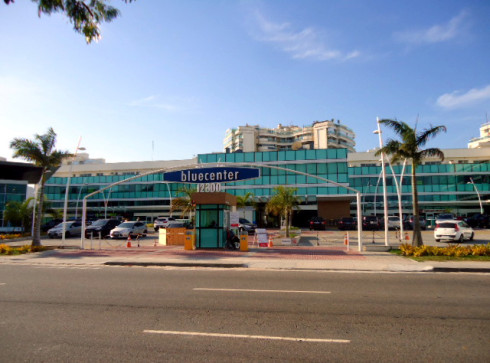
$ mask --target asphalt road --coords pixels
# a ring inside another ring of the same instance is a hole
[[[180,362],[264,362],[388,361],[393,362],[484,362],[490,360],[490,276],[482,274],[368,274],[312,272],[142,268],[138,267],[80,267],[0,265],[0,362],[55,362],[59,361],[96,362],[142,362],[151,361]]]

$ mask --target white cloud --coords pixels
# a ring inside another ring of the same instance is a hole
[[[451,93],[447,93],[440,96],[437,100],[437,105],[444,108],[451,109],[464,107],[484,100],[490,100],[490,84],[485,87],[480,89],[475,88],[470,90],[465,93],[461,93],[461,91],[455,91]]]
[[[321,38],[321,34],[313,28],[309,27],[299,31],[294,31],[290,23],[275,23],[268,20],[261,14],[257,12],[256,17],[256,21],[258,25],[259,35],[256,37],[261,41],[276,44],[281,50],[292,55],[292,59],[311,59],[320,61],[335,60],[347,60],[359,57],[362,54],[356,50],[347,53],[328,47]]]
[[[399,41],[411,44],[430,44],[448,41],[455,38],[461,34],[463,24],[468,16],[468,12],[464,10],[454,17],[447,23],[439,25],[435,25],[427,29],[422,29],[395,33],[394,38]]]
[[[130,102],[129,105],[135,107],[145,107],[162,109],[168,111],[176,111],[180,108],[175,104],[170,103],[166,102],[162,102],[159,98],[161,98],[157,95],[152,95],[150,96],[136,100]]]

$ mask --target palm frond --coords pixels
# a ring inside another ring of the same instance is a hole
[[[420,134],[417,135],[417,144],[418,146],[422,146],[426,144],[429,139],[434,137],[438,135],[438,134],[442,132],[446,132],[447,130],[445,126],[435,126],[437,127],[432,127],[428,129],[423,130]]]

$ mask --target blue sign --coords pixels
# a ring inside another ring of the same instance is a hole
[[[260,169],[256,168],[225,167],[224,167],[218,167],[214,168],[203,168],[189,169],[165,173],[164,176],[165,181],[169,181],[183,183],[224,183],[233,182],[260,177]]]

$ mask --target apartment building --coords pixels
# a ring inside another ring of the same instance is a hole
[[[472,138],[468,144],[468,148],[475,148],[490,147],[490,122],[487,122],[480,127],[480,137],[474,138]]]
[[[308,150],[317,149],[343,148],[353,152],[355,151],[355,134],[353,130],[337,121],[332,120],[328,121],[316,121],[311,125],[302,127],[298,126],[285,126],[280,124],[275,128],[266,128],[255,125],[247,125],[232,129],[227,129],[224,140],[224,150],[230,152],[259,152],[266,151],[297,150],[304,149]]]

